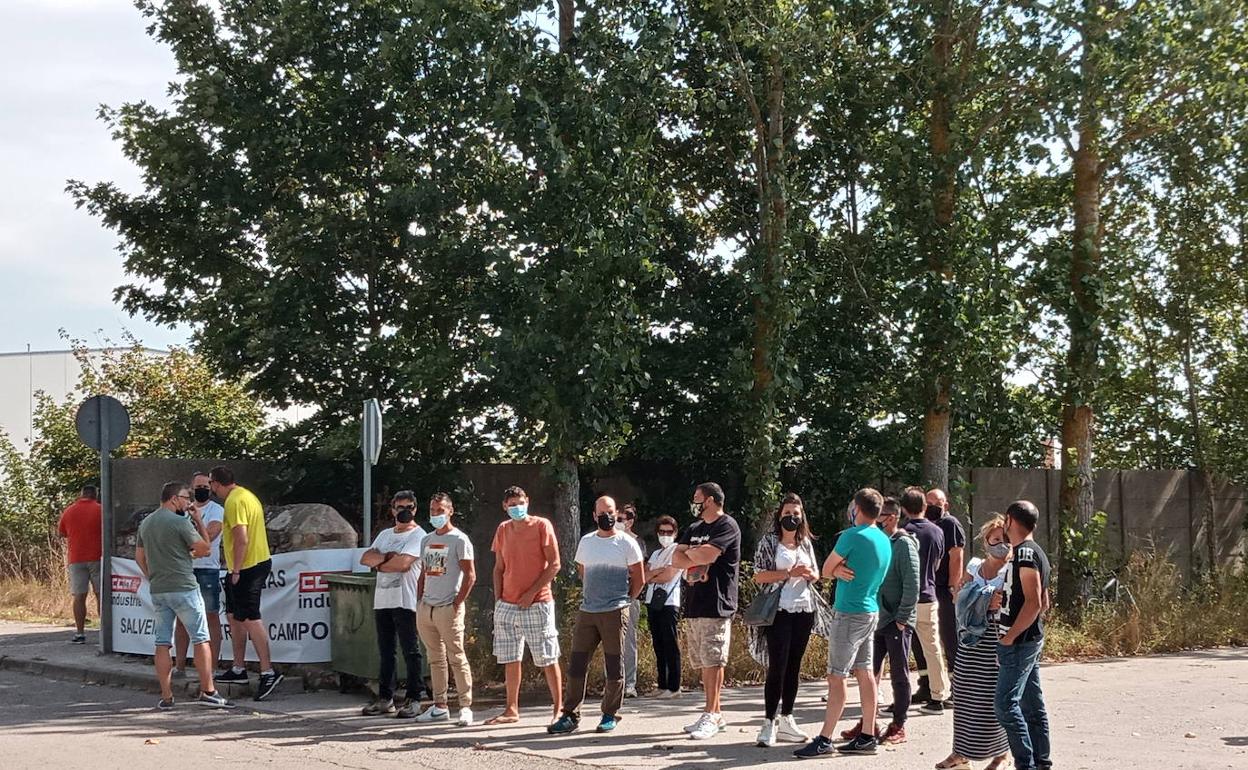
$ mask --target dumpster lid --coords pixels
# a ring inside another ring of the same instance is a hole
[[[323,575],[326,582],[331,585],[356,586],[371,586],[375,584],[375,576],[371,573],[332,573]]]

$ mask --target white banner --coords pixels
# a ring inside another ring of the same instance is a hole
[[[326,574],[365,570],[358,562],[365,549],[326,549],[273,554],[271,573],[261,599],[261,615],[269,636],[272,661],[282,663],[313,663],[330,661],[330,597]],[[133,560],[114,557],[112,561],[113,646],[116,652],[151,655],[155,653],[155,617],[148,583]],[[227,660],[232,656],[229,630],[223,603],[220,617],[222,628],[222,657]],[[247,661],[257,661],[253,645],[247,644]]]

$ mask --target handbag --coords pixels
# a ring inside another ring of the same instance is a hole
[[[669,596],[669,591],[665,588],[656,584],[654,586],[647,604],[648,611],[652,612],[661,611],[667,604]]]
[[[765,587],[758,592],[742,614],[742,622],[747,626],[759,627],[773,625],[779,606],[783,582]]]

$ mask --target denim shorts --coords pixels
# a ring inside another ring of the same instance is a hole
[[[877,613],[846,613],[833,610],[829,646],[827,671],[829,675],[847,677],[851,671],[872,671],[873,639],[878,617]]]
[[[180,620],[187,631],[192,645],[208,642],[210,639],[201,591],[197,588],[187,591],[150,594],[156,617],[155,632],[155,643],[156,647],[171,646],[175,619]]]
[[[218,569],[195,568],[194,572],[202,596],[204,607],[206,613],[219,613],[221,605],[222,580]]]

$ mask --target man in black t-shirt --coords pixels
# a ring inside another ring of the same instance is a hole
[[[1039,516],[1037,508],[1029,501],[1022,500],[1012,503],[1006,510],[1006,535],[1013,547],[1013,559],[1007,569],[1000,621],[1002,634],[998,648],[999,671],[995,699],[995,710],[998,721],[1006,732],[1017,770],[1047,770],[1053,766],[1050,757],[1050,732],[1038,668],[1044,641],[1043,614],[1049,607],[1048,594],[1051,569],[1047,555],[1033,537]]]
[[[927,492],[927,517],[941,529],[944,537],[945,555],[936,569],[935,578],[936,597],[938,606],[940,639],[945,655],[950,681],[955,667],[958,647],[955,598],[960,588],[964,573],[964,549],[966,542],[965,530],[957,517],[950,513],[948,500],[944,490],[933,488]]]
[[[739,526],[732,517],[723,512],[724,496],[722,488],[716,483],[699,484],[693,495],[691,512],[699,518],[681,534],[670,566],[684,570],[687,583],[685,613],[688,622],[686,655],[701,672],[706,701],[705,711],[696,722],[685,728],[691,739],[702,740],[715,736],[726,728],[720,709],[720,695],[729,654],[731,620],[737,608],[741,536]]]
[[[946,558],[944,534],[939,526],[925,517],[926,501],[924,490],[910,486],[902,495],[900,505],[905,514],[904,529],[917,539],[920,568],[918,605],[913,648],[919,672],[919,687],[913,694],[913,702],[922,703],[921,710],[927,714],[945,714],[945,703],[951,695],[948,674],[952,667],[946,665],[946,644],[940,631],[943,612],[937,602],[937,571]]]

